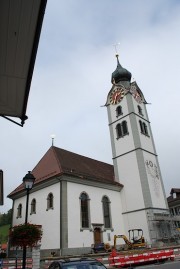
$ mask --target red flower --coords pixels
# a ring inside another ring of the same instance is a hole
[[[13,226],[9,232],[9,237],[11,246],[18,246],[22,247],[27,246],[32,247],[34,246],[41,240],[42,236],[42,232],[41,225],[29,224],[28,222],[27,224],[15,225],[14,228]]]

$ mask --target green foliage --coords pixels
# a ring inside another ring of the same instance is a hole
[[[6,213],[0,214],[0,226],[6,225],[7,224],[11,224],[12,214],[12,209],[11,209]]]
[[[7,243],[8,239],[9,230],[10,226],[10,224],[6,224],[8,225],[1,226],[0,229],[0,243]]]
[[[38,241],[40,241],[42,237],[42,231],[41,226],[36,225],[28,223],[27,224],[23,224],[12,227],[11,231],[10,229],[9,237],[11,246],[18,246],[22,247],[27,246],[31,247],[36,245]]]

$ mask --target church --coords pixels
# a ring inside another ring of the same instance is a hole
[[[153,136],[146,108],[147,103],[141,89],[135,81],[131,82],[131,73],[120,65],[118,54],[117,59],[117,67],[111,77],[112,86],[108,93],[106,102],[112,150],[113,165],[96,160],[53,146],[48,150],[32,171],[35,178],[34,187],[30,190],[29,201],[28,222],[33,224],[42,225],[43,235],[41,242],[41,256],[48,256],[53,252],[59,255],[83,254],[90,253],[92,244],[103,242],[113,245],[114,235],[122,234],[128,236],[128,229],[142,229],[145,240],[148,244],[155,245],[166,236],[171,234],[171,228],[169,224],[169,212]],[[26,192],[21,184],[7,196],[13,200],[13,211],[12,226],[24,223],[26,206]]]

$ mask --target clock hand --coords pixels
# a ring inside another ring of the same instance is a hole
[[[115,100],[117,100],[117,98],[118,98],[120,94],[118,93],[116,93],[115,96]]]

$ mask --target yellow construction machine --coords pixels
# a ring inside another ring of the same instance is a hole
[[[122,238],[124,241],[126,245],[126,249],[129,249],[142,248],[146,247],[145,238],[144,240],[143,231],[142,229],[132,229],[128,231],[129,235],[129,239],[124,235],[114,235],[114,247],[116,250],[116,244],[117,238]]]

